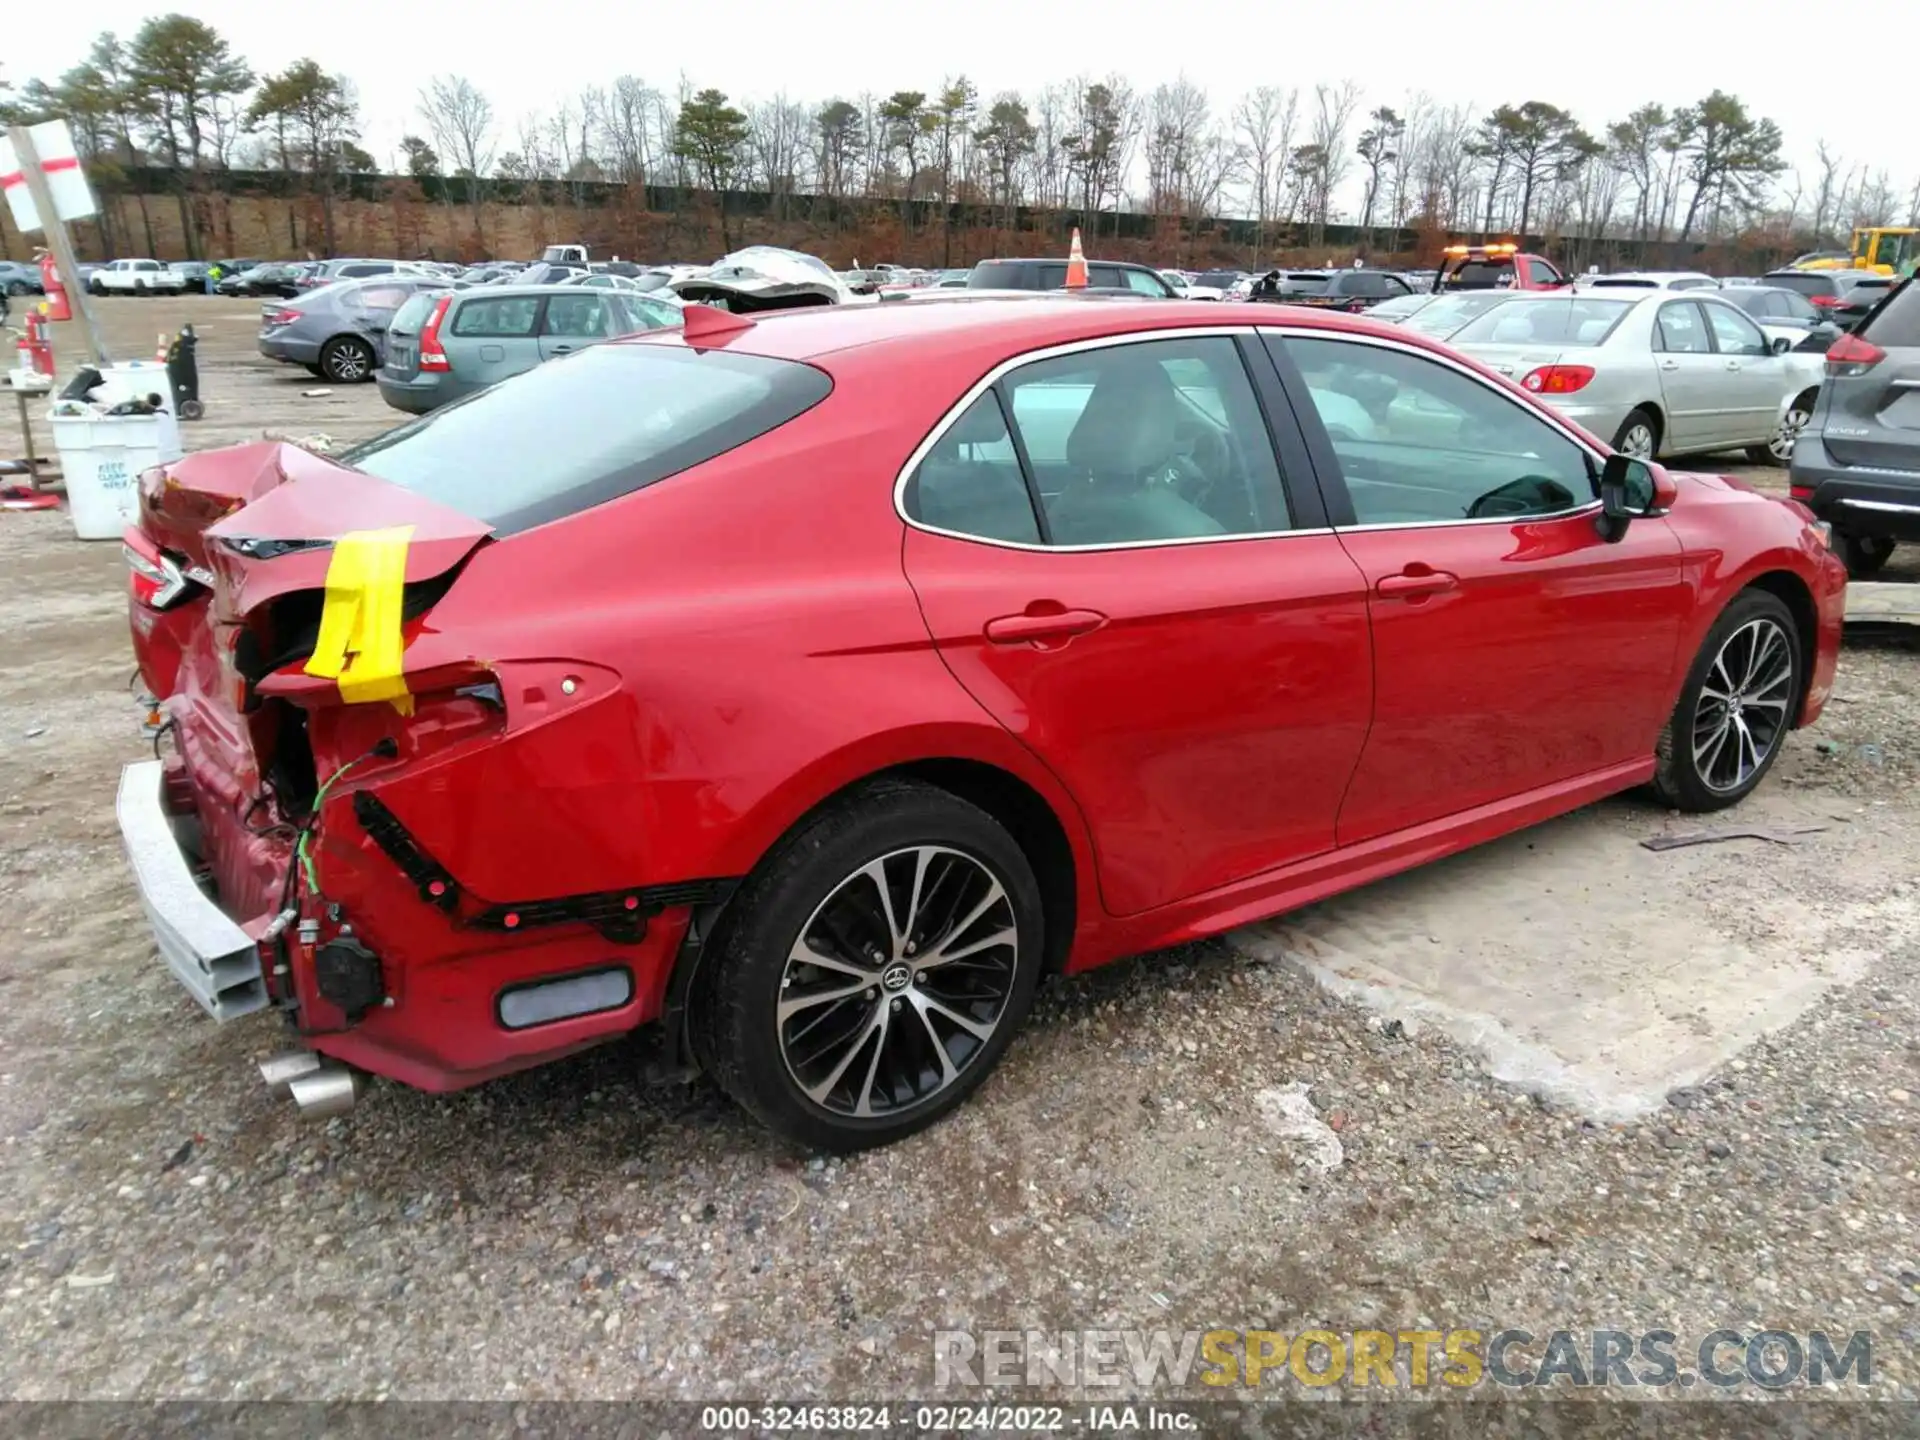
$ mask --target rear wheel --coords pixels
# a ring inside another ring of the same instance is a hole
[[[374,350],[363,340],[348,335],[328,340],[319,353],[319,364],[323,377],[338,383],[359,383],[372,379],[375,362]]]
[[[789,835],[748,879],[725,915],[714,953],[696,981],[691,1030],[696,1055],[723,1090],[775,1132],[803,1146],[847,1152],[891,1142],[927,1126],[963,1101],[997,1063],[1030,1006],[1044,952],[1042,907],[1035,875],[1015,841],[989,814],[944,791],[917,783],[887,781],[871,785],[813,817]]]
[[[1896,542],[1890,539],[1853,537],[1835,532],[1834,549],[1845,565],[1851,579],[1868,579],[1883,568],[1894,552]]]
[[[1712,627],[1684,683],[1677,705],[1657,743],[1654,791],[1664,803],[1686,812],[1709,812],[1737,803],[1758,785],[1774,762],[1793,722],[1804,664],[1796,625],[1785,603],[1771,593],[1751,589],[1734,599]]]
[[[1651,461],[1656,458],[1661,434],[1661,427],[1658,417],[1645,408],[1636,408],[1623,422],[1612,441],[1615,450],[1632,458]]]

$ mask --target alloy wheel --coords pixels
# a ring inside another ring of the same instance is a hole
[[[1774,619],[1756,618],[1734,630],[1720,647],[1700,687],[1691,732],[1692,756],[1700,780],[1712,791],[1725,795],[1743,788],[1765,764],[1788,727],[1793,675],[1793,650],[1787,634]]]
[[[1007,888],[983,861],[950,847],[927,845],[892,852],[862,866],[835,886],[802,928],[784,967],[776,1015],[779,1049],[789,1077],[812,1103],[834,1114],[857,1118],[892,1117],[926,1103],[953,1085],[987,1046],[1005,1014],[1019,965],[1019,926]]]
[[[1791,461],[1798,437],[1812,418],[1810,410],[1795,406],[1788,411],[1768,442],[1768,450],[1775,460],[1784,465]]]
[[[1650,460],[1654,458],[1655,440],[1651,426],[1644,422],[1637,421],[1625,430],[1616,448],[1621,453],[1633,459]]]
[[[354,382],[364,379],[370,368],[365,352],[357,345],[344,345],[334,349],[327,362],[327,366],[336,382]]]

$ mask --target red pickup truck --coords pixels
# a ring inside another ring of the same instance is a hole
[[[1433,288],[1436,293],[1457,290],[1507,289],[1520,290],[1552,290],[1570,285],[1573,281],[1543,257],[1519,251],[1513,242],[1482,245],[1452,245],[1443,250],[1443,262]]]

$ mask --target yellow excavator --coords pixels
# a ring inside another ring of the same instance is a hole
[[[1807,270],[1857,269],[1885,275],[1912,276],[1920,259],[1920,227],[1864,227],[1853,230],[1851,252],[1815,252],[1796,258],[1791,268]]]

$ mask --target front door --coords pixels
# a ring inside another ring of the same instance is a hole
[[[1110,913],[1131,915],[1333,848],[1335,813],[1365,739],[1373,685],[1365,589],[1351,559],[1319,521],[1317,496],[1289,491],[1238,340],[1225,334],[1115,341],[1014,366],[926,445],[906,489],[905,567],[941,656],[971,695],[1054,771],[1076,799],[1094,841],[1101,894]],[[1296,429],[1280,434],[1288,481],[1305,481],[1307,466]]]
[[[1583,446],[1531,408],[1450,361],[1385,342],[1288,335],[1281,367],[1303,398],[1303,423],[1321,422],[1350,513],[1335,514],[1336,526],[1370,591],[1375,677],[1374,722],[1337,822],[1340,845],[1357,843],[1651,755],[1672,696],[1665,693],[1683,618],[1691,607],[1678,541],[1663,520],[1636,521],[1617,544],[1604,541],[1595,526],[1597,462]]]

